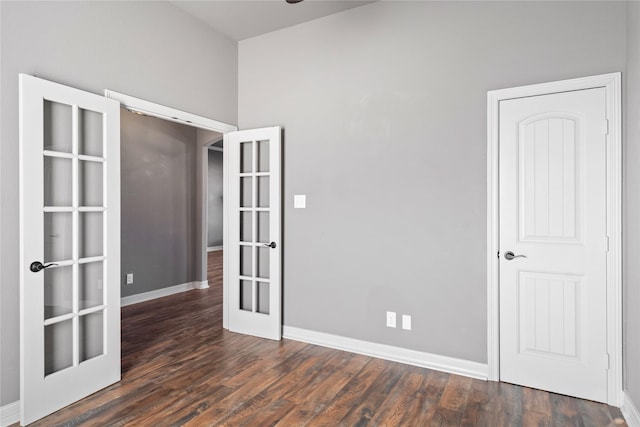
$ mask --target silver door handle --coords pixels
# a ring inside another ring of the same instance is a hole
[[[262,247],[266,247],[274,249],[275,248],[277,247],[276,242],[272,242],[268,244],[265,244],[267,243],[261,245]]]
[[[515,255],[512,251],[508,251],[504,253],[504,258],[508,260],[512,260],[519,257],[526,258],[526,255],[521,255],[523,254],[517,255]]]

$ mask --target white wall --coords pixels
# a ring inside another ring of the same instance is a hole
[[[1,1],[0,8],[1,101],[0,192],[0,292],[0,406],[19,399],[19,363],[18,308],[19,304],[18,213],[18,72],[26,73],[100,94],[107,88],[232,124],[237,122],[237,45],[167,2],[13,2]]]
[[[284,125],[284,321],[285,325],[486,363],[486,94],[489,90],[625,70],[625,2],[392,2],[375,3],[239,43],[239,123],[241,128]],[[385,327],[385,309],[413,316],[413,330],[409,332]],[[293,194],[307,194],[307,210],[293,210]]]

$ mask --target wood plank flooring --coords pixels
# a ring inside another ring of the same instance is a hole
[[[39,426],[292,426],[573,426],[597,427],[626,425],[619,410],[606,405],[513,385],[477,380],[288,340],[276,342],[231,333],[222,329],[222,252],[211,252],[209,256],[209,289],[191,291],[122,308],[122,381],[33,424]]]

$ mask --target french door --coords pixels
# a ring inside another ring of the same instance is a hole
[[[229,327],[231,331],[277,340],[281,339],[281,174],[280,166],[281,146],[281,129],[277,127],[232,132],[224,134],[224,148],[229,157],[229,245],[224,248],[229,251]]]
[[[20,242],[20,290],[21,312],[20,326],[21,382],[21,424],[26,425],[90,394],[120,380],[120,123],[119,102],[27,75],[20,75]]]
[[[607,256],[609,249],[607,229],[607,125],[605,87],[504,100],[500,102],[500,350],[500,380],[602,402],[607,402],[607,378],[609,366],[607,347]]]

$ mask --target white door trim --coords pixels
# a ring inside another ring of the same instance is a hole
[[[487,302],[488,380],[499,381],[500,377],[499,306],[499,265],[497,255],[499,247],[499,104],[502,100],[602,87],[606,90],[606,107],[608,124],[607,147],[607,233],[609,237],[609,251],[607,257],[607,348],[610,358],[610,368],[608,372],[607,400],[610,405],[619,407],[622,403],[622,295],[621,272],[622,236],[621,232],[622,214],[621,189],[622,185],[621,160],[621,72],[581,78],[491,91],[487,94],[487,271]]]
[[[147,115],[183,124],[217,132],[224,133],[237,130],[236,126],[230,125],[225,123],[155,103],[107,89],[105,91],[105,97],[119,101],[122,107],[127,109],[135,113]]]
[[[237,131],[239,127],[207,118],[124,94],[105,88],[105,97],[119,101],[122,107],[135,113],[147,115],[191,126],[224,134],[230,132]],[[223,244],[228,241],[228,213],[229,207],[227,201],[229,190],[229,168],[227,156],[223,156]],[[196,180],[200,185],[200,204],[197,208],[197,212],[203,212],[203,222],[207,217],[207,168],[199,164]],[[228,251],[223,251],[223,327],[228,329]],[[207,229],[206,224],[200,224],[201,234],[200,250],[206,258],[207,250]],[[207,268],[205,263],[202,267],[201,275],[206,278]],[[198,147],[202,150],[206,151],[208,147]]]

